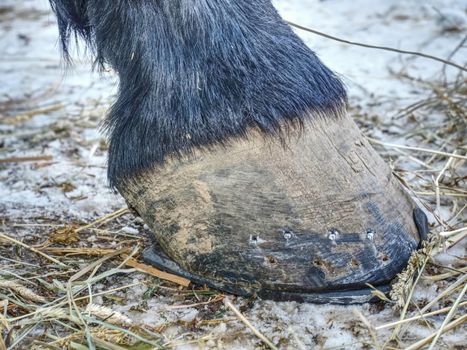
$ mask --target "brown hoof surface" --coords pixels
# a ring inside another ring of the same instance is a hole
[[[416,249],[420,240],[417,228],[421,221],[419,211],[417,226],[412,215],[416,207],[392,175],[390,170],[367,142],[349,117],[344,116],[337,119],[317,120],[307,123],[300,132],[295,131],[282,140],[252,130],[248,139],[231,140],[228,145],[212,147],[208,150],[200,150],[181,159],[172,159],[158,167],[120,184],[119,191],[147,223],[165,254],[148,250],[145,254],[147,261],[176,273],[182,274],[196,282],[241,295],[252,295],[279,300],[346,303],[369,301],[370,289],[365,285],[386,286],[405,266],[412,251]]]

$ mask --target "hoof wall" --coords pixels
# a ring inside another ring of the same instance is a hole
[[[149,249],[145,254],[146,261],[160,268],[185,277],[195,282],[235,294],[269,299],[342,304],[367,302],[373,299],[369,285],[387,290],[392,279],[404,269],[412,253],[426,237],[428,231],[426,218],[392,175],[390,171],[348,118],[334,124],[306,126],[301,134],[291,137],[286,147],[275,139],[265,139],[252,133],[251,138],[232,141],[230,145],[197,152],[181,158],[175,158],[120,184],[119,191],[137,211],[148,225],[165,254]]]
[[[277,291],[266,289],[249,289],[239,285],[236,286],[231,283],[223,283],[217,280],[211,280],[189,273],[172,260],[157,246],[154,245],[144,250],[143,254],[143,258],[145,262],[164,271],[184,277],[199,285],[206,285],[211,288],[221,290],[231,294],[248,297],[256,296],[265,299],[269,299],[277,301],[292,301],[322,304],[328,303],[345,305],[352,304],[359,304],[378,301],[379,299],[372,294],[373,289],[365,285],[358,289],[341,290],[317,292],[283,291]],[[383,293],[388,293],[390,289],[389,283],[382,286],[376,288]]]
[[[270,281],[265,286],[261,282],[261,267],[256,271],[257,275],[253,274],[243,275],[243,278],[237,284],[230,274],[223,275],[222,271],[215,271],[223,263],[221,257],[218,266],[213,261],[205,267],[213,272],[204,274],[214,276],[215,278],[204,277],[187,271],[165,254],[156,244],[144,250],[143,257],[146,262],[162,270],[184,277],[197,284],[204,285],[233,294],[248,297],[257,297],[279,301],[292,301],[318,303],[346,304],[359,304],[379,300],[372,294],[372,290],[364,279],[360,282],[354,279],[351,285],[344,287],[337,282],[334,286],[332,279],[325,282],[318,288],[311,290],[305,275],[302,290],[298,284],[286,286],[278,283],[277,287]],[[421,239],[425,240],[428,233],[428,224],[426,216],[423,211],[417,208],[413,212],[414,221],[417,227]],[[374,275],[372,279],[385,281],[374,287],[384,293],[389,292],[391,279],[398,271],[392,270],[393,276],[388,276],[383,266],[381,266],[379,276]],[[401,262],[397,267],[400,271],[405,266],[405,262],[408,258],[408,254],[400,256]],[[325,266],[335,263],[336,255],[330,255],[330,261],[323,260],[320,265]],[[237,267],[239,271],[243,268],[240,258]],[[298,257],[296,263],[300,265],[300,258]],[[353,242],[340,242],[345,245]]]

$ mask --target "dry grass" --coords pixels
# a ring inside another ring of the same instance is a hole
[[[378,128],[390,128],[392,123],[398,126],[404,125],[400,134],[391,136],[399,142],[389,143],[368,138],[385,158],[389,160],[395,174],[418,202],[432,216],[431,235],[421,250],[413,254],[405,271],[399,275],[390,294],[392,307],[399,312],[399,321],[376,326],[375,331],[393,327],[393,332],[383,345],[384,349],[405,348],[414,350],[428,347],[430,350],[448,346],[446,344],[440,345],[440,337],[446,332],[456,330],[463,333],[462,325],[466,323],[465,306],[465,294],[467,278],[465,256],[453,257],[453,266],[442,266],[435,261],[439,253],[448,253],[456,246],[464,245],[467,234],[467,171],[467,146],[466,142],[467,130],[467,92],[464,76],[460,73],[454,82],[446,82],[445,77],[436,82],[427,82],[414,79],[405,74],[398,74],[398,78],[405,79],[425,89],[427,96],[403,109],[388,122]],[[421,327],[430,325],[429,317],[447,313],[439,329],[434,330],[432,335],[408,345],[404,340],[404,335],[408,327],[416,324]],[[439,284],[440,294],[424,306],[417,304],[413,298],[414,292],[425,281]],[[450,305],[444,308],[436,310],[435,305]],[[365,121],[365,116],[360,116],[360,122]]]
[[[187,302],[194,294],[204,302],[197,304],[221,303],[223,296],[205,289],[180,289],[176,286],[188,287],[188,280],[163,272],[137,261],[142,246],[147,245],[141,237],[115,236],[115,240],[109,241],[102,226],[110,223],[114,220],[130,212],[125,208],[81,226],[72,225],[49,230],[47,239],[41,243],[17,240],[4,234],[0,235],[0,251],[2,256],[8,256],[8,261],[4,261],[4,269],[0,275],[0,297],[3,314],[0,318],[0,326],[3,337],[2,348],[14,348],[27,343],[36,348],[68,348],[72,349],[97,348],[118,349],[132,347],[140,349],[163,349],[172,347],[172,341],[166,341],[160,333],[167,325],[155,329],[139,323],[117,311],[105,306],[93,304],[93,300],[100,296],[111,296],[117,292],[147,283],[143,280],[113,288],[106,285],[101,292],[94,292],[94,287],[101,283],[105,284],[113,276],[130,275],[139,271],[158,278],[149,278],[148,284],[153,284],[152,288],[165,289],[171,293],[182,295]],[[101,247],[90,248],[82,246],[85,236],[98,228],[103,240],[96,243]],[[124,269],[125,264],[134,268]],[[41,336],[34,333],[40,329]],[[70,238],[65,240],[64,233]]]

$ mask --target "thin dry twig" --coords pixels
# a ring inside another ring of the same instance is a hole
[[[463,227],[458,229],[450,231],[444,231],[437,233],[441,236],[444,237],[448,237],[459,234],[460,233],[467,232],[467,227]]]
[[[176,305],[168,306],[167,309],[172,310],[177,309],[190,308],[205,305],[216,303],[223,300],[225,297],[225,295],[221,294],[216,297],[205,302],[202,302],[184,305]]]
[[[411,322],[429,317],[441,314],[448,312],[452,309],[452,305],[438,310],[427,313],[426,313],[401,320],[394,322],[389,323],[373,328],[376,330],[380,330],[390,328],[392,328],[400,324],[410,323]],[[459,304],[459,308],[467,305],[467,301]]]
[[[190,280],[176,275],[165,272],[148,265],[138,262],[134,259],[129,258],[124,264],[134,268],[139,271],[149,274],[158,278],[172,282],[180,285],[184,287],[188,287],[191,282]]]
[[[442,177],[447,170],[450,166],[454,158],[450,157],[443,168],[435,179],[434,184],[435,184],[436,202],[436,209],[439,216],[441,212],[440,190],[440,188],[439,183]],[[453,155],[455,155],[457,151],[454,151]]]
[[[0,238],[2,238],[13,243],[29,250],[47,259],[48,260],[53,262],[58,265],[62,267],[67,267],[67,265],[48,255],[32,247],[9,236],[5,234],[0,232]]]
[[[422,308],[420,312],[425,312],[430,308],[437,302],[443,298],[451,294],[461,286],[467,281],[467,275],[463,275],[456,281],[448,286],[444,291],[439,294],[432,300],[426,305]]]
[[[421,348],[430,342],[438,333],[436,332],[425,338],[415,343],[410,346],[405,348],[405,350],[417,350]],[[467,321],[467,315],[463,315],[450,323],[443,328],[443,334],[461,325]]]
[[[460,155],[452,153],[445,152],[439,151],[423,148],[396,144],[383,142],[369,137],[366,138],[372,143],[381,145],[387,147],[398,148],[416,151],[427,153],[435,154],[459,159],[467,160],[467,156]]]
[[[298,24],[289,21],[285,21],[291,26],[317,35],[333,40],[347,44],[357,46],[368,48],[381,50],[410,55],[417,56],[433,60],[454,67],[458,68],[459,70],[467,72],[467,68],[448,60],[431,55],[420,52],[407,50],[398,49],[396,48],[369,44],[352,41],[336,37]]]
[[[47,106],[26,111],[20,114],[3,118],[2,123],[5,124],[16,124],[24,122],[30,119],[34,116],[40,114],[44,114],[49,113],[61,109],[65,106],[64,105],[60,103],[56,103],[58,104],[54,104]]]
[[[44,155],[40,156],[32,156],[18,157],[14,157],[4,158],[0,159],[0,163],[11,163],[28,162],[47,161],[51,161],[53,160],[53,156],[49,155]]]
[[[78,233],[82,231],[97,225],[102,224],[109,221],[126,214],[130,212],[128,208],[122,208],[110,214],[109,214],[102,217],[84,226],[82,226],[76,229],[75,232]]]
[[[436,334],[429,348],[429,350],[433,350],[435,345],[437,342],[440,336],[444,333],[444,329],[447,325],[456,312],[461,301],[464,295],[467,290],[467,284],[465,284],[462,290],[445,319],[444,320],[440,328]]]
[[[367,328],[369,332],[373,342],[373,346],[378,350],[382,348],[381,347],[379,344],[378,339],[376,334],[375,329],[362,313],[358,310],[357,309],[353,309],[353,313],[362,321]]]
[[[232,304],[228,298],[227,297],[224,301],[226,306],[232,311],[233,311],[236,316],[249,328],[251,329],[254,334],[268,346],[272,349],[274,350],[278,350],[278,348],[269,340],[253,326],[237,308]]]
[[[467,267],[463,267],[463,268],[452,270],[446,273],[435,275],[424,276],[423,279],[426,280],[435,281],[439,281],[456,276],[460,274],[466,274],[467,272]]]

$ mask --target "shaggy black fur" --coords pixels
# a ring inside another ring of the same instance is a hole
[[[282,20],[269,0],[49,0],[57,16],[63,51],[68,57],[68,42],[73,33],[82,36],[95,52],[98,63],[111,65],[118,73],[120,78],[119,95],[107,118],[106,125],[110,140],[108,176],[112,186],[129,176],[163,162],[167,156],[184,154],[195,147],[203,147],[226,142],[229,138],[246,136],[248,129],[256,125],[266,133],[277,133],[285,121],[301,120],[310,111],[319,114],[335,114],[346,105],[346,92],[341,82],[292,31]]]

